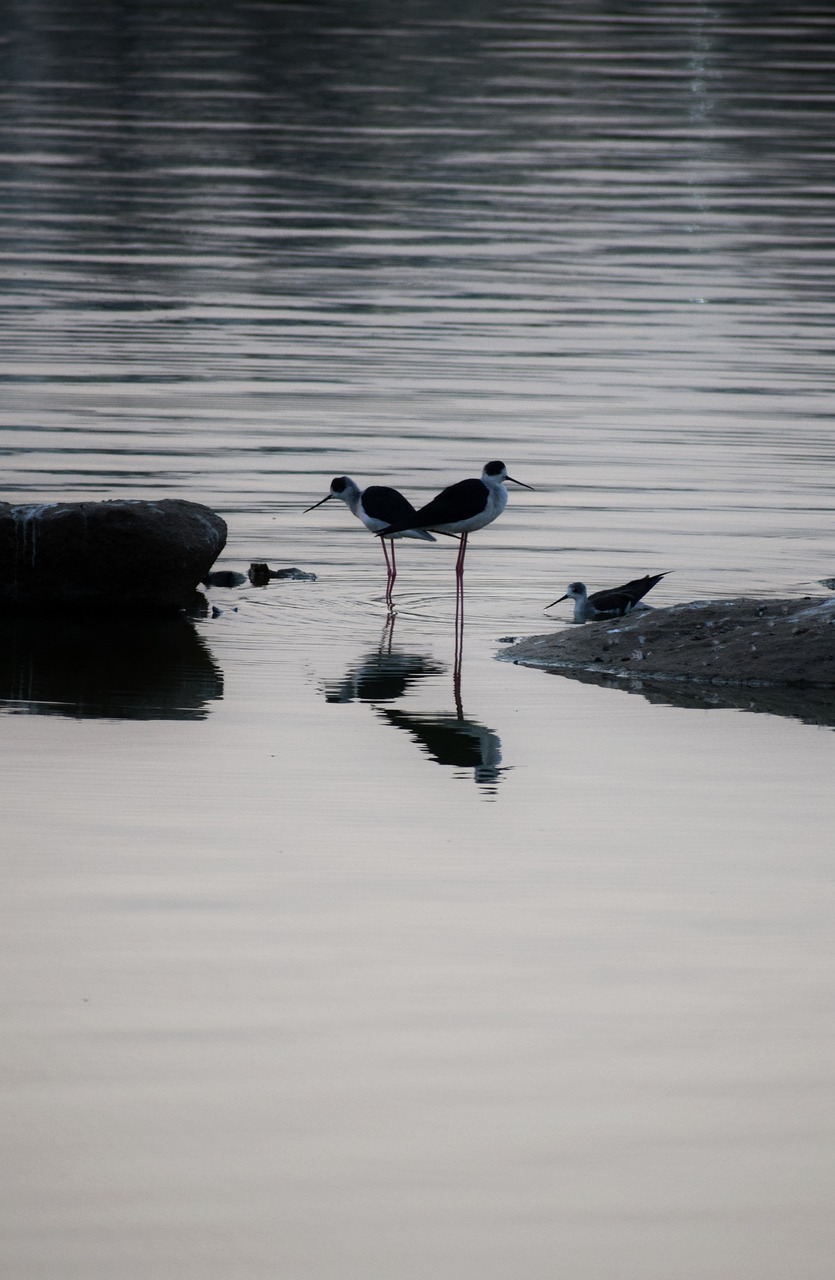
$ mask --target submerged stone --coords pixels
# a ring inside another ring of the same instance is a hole
[[[296,567],[290,567],[277,570],[272,570],[266,562],[255,562],[250,565],[249,572],[249,579],[253,586],[266,586],[271,580],[278,579],[301,581],[317,581],[316,574],[301,570]]]
[[[203,580],[203,584],[208,587],[217,587],[231,589],[245,584],[248,580],[247,575],[237,571],[229,570],[216,570],[207,574]]]
[[[15,506],[0,502],[0,605],[21,609],[63,607],[179,609],[189,604],[226,542],[227,527],[222,518],[206,506],[181,499],[165,499],[157,501],[121,500],[98,502],[58,502]]]

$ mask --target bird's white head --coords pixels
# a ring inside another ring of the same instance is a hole
[[[559,603],[567,599],[571,599],[577,602],[584,602],[587,598],[587,590],[586,586],[583,582],[577,581],[568,585],[566,593],[545,608],[550,608]]]
[[[484,483],[488,485],[500,484],[509,481],[528,489],[534,488],[509,476],[505,464],[501,461],[496,460],[487,463],[483,469],[481,478]]]
[[[332,479],[330,487],[330,491],[326,497],[306,509],[304,513],[314,509],[332,498],[339,498],[353,509],[359,500],[361,492],[355,481],[345,475]]]

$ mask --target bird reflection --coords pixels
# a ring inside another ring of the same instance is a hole
[[[367,653],[351,666],[340,681],[324,685],[326,701],[336,703],[359,701],[370,703],[380,719],[399,729],[405,730],[424,753],[440,765],[463,770],[472,769],[475,782],[486,790],[494,792],[503,771],[501,764],[501,743],[497,734],[482,724],[465,717],[461,697],[461,674],[457,656],[453,676],[454,712],[421,713],[401,711],[381,704],[391,703],[404,696],[420,680],[442,674],[447,668],[428,655],[396,649],[392,643],[396,615],[389,615],[378,648]]]
[[[492,790],[496,787],[503,771],[501,767],[501,743],[497,734],[482,724],[458,715],[413,713],[387,708],[380,708],[377,714],[391,724],[406,731],[428,756],[443,766],[459,769],[472,769],[475,782]]]
[[[429,656],[393,649],[393,632],[396,615],[391,614],[387,620],[378,648],[364,655],[350,668],[339,682],[325,685],[325,695],[328,702],[340,703],[359,701],[378,703],[394,701],[403,696],[417,680],[443,673],[444,667]]]

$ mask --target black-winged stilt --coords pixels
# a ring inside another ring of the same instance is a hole
[[[503,512],[508,500],[505,482],[510,481],[528,489],[532,487],[509,476],[504,462],[492,461],[486,464],[479,479],[471,478],[456,483],[444,489],[428,503],[417,511],[413,518],[407,522],[402,519],[381,530],[378,536],[390,536],[407,528],[428,530],[461,537],[456,566],[456,657],[460,657],[459,636],[463,631],[463,567],[469,533],[481,529],[493,521]]]
[[[467,534],[484,527],[496,519],[504,510],[508,497],[504,484],[509,481],[529,489],[533,488],[509,476],[504,462],[492,461],[485,465],[480,479],[466,479],[445,488],[425,506],[417,510],[408,526],[403,517],[378,532],[383,536],[390,536],[407,528],[427,530],[461,536],[465,548]]]
[[[416,514],[413,505],[396,489],[386,486],[372,485],[362,491],[354,480],[347,476],[339,476],[331,480],[330,491],[326,497],[306,509],[305,514],[333,498],[340,498],[368,530],[376,534],[382,534],[382,543],[387,569],[386,604],[392,605],[392,590],[397,574],[394,546],[391,541],[391,559],[385,542],[396,537],[407,537],[428,541],[436,540],[427,530],[411,527],[410,518]],[[398,529],[389,531],[389,525],[398,525]]]
[[[569,585],[566,593],[546,608],[550,608],[564,600],[571,598],[574,602],[574,622],[583,624],[587,621],[624,616],[636,609],[649,608],[641,603],[642,599],[667,573],[662,573],[652,576],[646,575],[615,588],[602,590],[589,595],[583,582],[574,582]]]

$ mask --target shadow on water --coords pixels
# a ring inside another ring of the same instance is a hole
[[[223,697],[223,676],[193,624],[185,617],[136,618],[18,616],[0,622],[0,698],[7,713],[138,719],[202,719],[208,714],[208,704]]]
[[[472,770],[475,782],[487,792],[494,793],[501,776],[501,743],[497,734],[485,726],[464,716],[460,688],[460,670],[456,670],[453,682],[455,712],[411,713],[381,705],[397,701],[421,680],[443,674],[447,668],[429,655],[395,649],[393,643],[394,619],[393,614],[386,625],[378,648],[365,654],[350,667],[339,682],[324,685],[326,700],[335,703],[358,701],[370,703],[379,719],[399,729],[405,730],[426,755],[440,765],[460,770]]]
[[[806,724],[835,728],[835,687],[787,685],[718,685],[689,681],[680,683],[671,681],[626,680],[585,671],[566,669],[549,673],[604,687],[642,696],[650,703],[699,710],[736,710],[772,715],[794,719]]]

